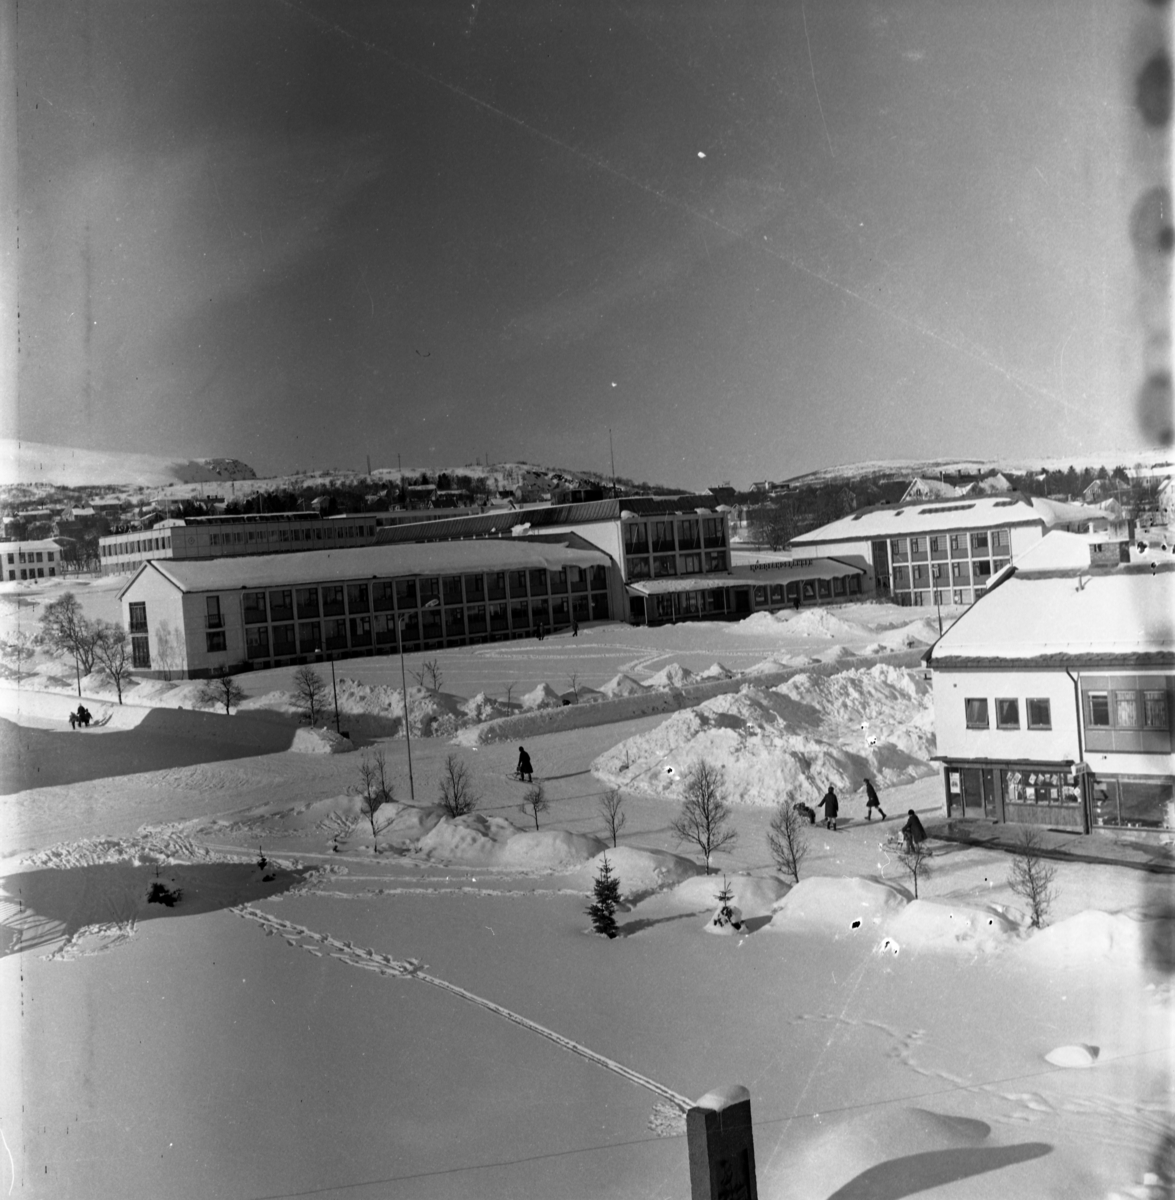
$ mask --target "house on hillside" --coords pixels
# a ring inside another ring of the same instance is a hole
[[[945,812],[952,819],[1069,829],[1087,833],[1101,828],[1170,833],[1175,830],[1175,756],[1171,726],[1175,695],[1175,562],[1131,562],[1128,542],[1098,542],[1091,536],[1052,532],[1006,567],[985,593],[926,654],[925,660],[932,673],[938,760],[942,763]]]

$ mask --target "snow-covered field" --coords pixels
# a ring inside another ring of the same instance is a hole
[[[915,901],[888,839],[909,807],[932,819],[940,804],[926,686],[907,643],[926,644],[909,611],[861,605],[733,625],[584,629],[579,635],[440,653],[441,694],[414,691],[412,802],[396,659],[339,663],[340,716],[358,753],[298,753],[287,671],[241,676],[250,700],[232,717],[195,710],[192,684],[142,683],[120,710],[109,691],[83,680],[88,706],[106,723],[75,733],[65,723],[73,671],[39,651],[0,706],[5,758],[0,817],[3,853],[0,1191],[47,1197],[679,1197],[690,1194],[681,1105],[716,1086],[741,1082],[751,1091],[760,1195],[778,1200],[884,1197],[1170,1197],[1173,1068],[1171,878],[1094,864],[1057,863],[1056,904],[1044,931],[1033,932],[1008,882],[1007,856],[939,842]],[[721,768],[739,841],[715,857],[746,923],[729,937],[706,936],[723,875],[704,877],[697,851],[671,834],[683,776],[700,756]],[[798,886],[775,870],[763,836],[778,798],[819,794],[832,781],[843,797],[841,830],[812,826]],[[505,712],[519,727],[550,805],[535,824],[513,775],[518,741],[472,735]],[[583,705],[570,726],[546,733],[526,694],[568,691],[570,677],[618,699]],[[584,909],[604,853],[621,881],[620,937],[593,937]],[[472,816],[450,819],[435,807],[439,772],[450,753],[468,766],[481,803]],[[396,801],[377,813],[375,834],[355,792],[360,760],[383,751]],[[598,805],[607,785],[622,787],[626,821],[613,850]],[[28,632],[56,589],[0,596]],[[862,775],[879,780],[888,823],[865,822]],[[75,589],[93,612],[114,594],[106,582]]]

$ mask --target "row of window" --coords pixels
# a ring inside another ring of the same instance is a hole
[[[46,562],[51,563],[55,562],[54,551],[29,551],[7,552],[7,562],[11,567],[14,563],[29,564]]]
[[[553,571],[537,569],[460,576],[413,578],[290,589],[244,592],[243,599],[245,624],[349,614],[414,609],[442,603],[447,607],[501,600],[607,590],[606,569],[601,565],[587,569],[574,566]],[[206,597],[209,624],[222,621],[219,597]]]
[[[210,545],[216,546],[261,542],[273,542],[277,543],[327,541],[338,539],[374,538],[376,527],[364,525],[337,526],[333,525],[312,525],[308,527],[282,527],[250,529],[246,531],[227,531],[223,533],[210,533]]]
[[[1009,534],[1005,528],[987,531],[964,532],[890,539],[890,556],[896,561],[928,556],[946,558],[949,552],[951,557],[981,556],[1008,557],[1010,553]]]
[[[668,518],[659,520],[625,522],[623,526],[625,555],[641,555],[699,550],[726,546],[726,523],[723,517],[705,517],[701,518]]]
[[[155,550],[171,549],[171,541],[170,536],[139,538],[126,541],[99,544],[100,556],[105,557],[115,557],[130,554],[145,553]]]
[[[940,589],[947,586],[970,585],[973,581],[984,587],[996,569],[1005,565],[988,559],[979,559],[925,564],[915,563],[909,566],[895,565],[892,574],[892,584],[895,589],[924,588],[932,585]]]
[[[19,579],[24,580],[46,577],[46,569],[43,567],[27,567],[23,568],[19,568]],[[8,581],[14,581],[17,579],[17,568],[9,568],[8,573]],[[50,566],[47,571],[48,577],[55,577],[56,573],[55,567]]]
[[[648,556],[626,558],[626,580],[633,580],[696,575],[706,573],[725,573],[728,568],[727,551],[711,551],[653,556],[651,560]]]
[[[943,604],[968,605],[978,596],[983,594],[984,589],[962,588],[964,589],[937,589],[933,591],[921,590],[913,592],[898,592],[893,595],[894,602],[901,606],[927,606]]]
[[[794,580],[783,583],[757,585],[753,587],[754,605],[760,607],[793,604],[797,600],[814,603],[820,600],[841,598],[861,594],[861,576],[855,575],[815,580],[810,579]]]
[[[1087,727],[1147,730],[1169,730],[1168,694],[1164,688],[1083,692]],[[1020,700],[1016,698],[995,698],[996,729],[1012,730],[1021,728]],[[1024,701],[1028,730],[1051,730],[1050,701],[1046,698],[1028,698]],[[989,701],[985,698],[965,698],[966,727],[974,729],[990,729]]]
[[[1020,700],[1016,698],[995,698],[996,728],[1004,730],[1021,729]],[[1026,698],[1025,703],[1028,730],[1051,730],[1051,706],[1048,698]],[[985,698],[965,698],[966,725],[969,729],[990,729],[989,701]]]

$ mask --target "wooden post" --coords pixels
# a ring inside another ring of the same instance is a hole
[[[729,1085],[706,1093],[687,1113],[686,1123],[692,1200],[758,1200],[754,1155],[750,1098],[749,1090],[740,1085]]]

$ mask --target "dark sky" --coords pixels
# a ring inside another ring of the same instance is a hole
[[[1122,412],[1139,385],[1141,352],[1127,223],[1135,187],[1128,74],[1132,8],[1109,0],[977,0],[571,3],[556,0],[286,3],[270,0],[37,2],[15,8],[19,177],[19,396],[1,433],[63,445],[243,459],[266,475],[299,467],[429,465],[512,459],[607,469],[610,425],[620,474],[686,486],[784,476],[829,463],[918,455],[1077,454],[1146,444]]]

